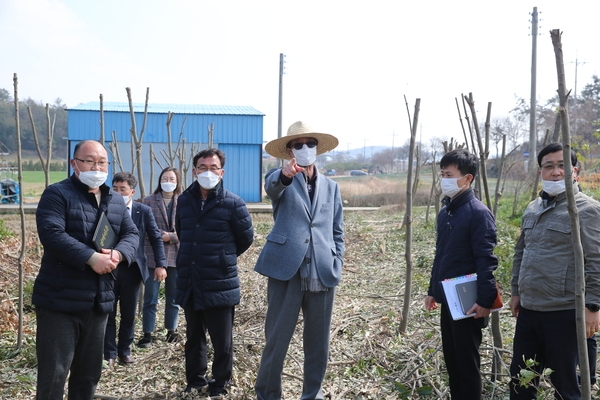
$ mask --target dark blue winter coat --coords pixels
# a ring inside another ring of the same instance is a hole
[[[428,292],[428,296],[433,296],[437,303],[446,303],[441,284],[442,280],[470,274],[477,273],[478,290],[477,305],[486,308],[491,308],[497,295],[496,284],[493,272],[497,267],[497,258],[493,253],[496,242],[496,227],[493,215],[489,209],[479,200],[475,196],[471,187],[451,201],[447,196],[444,200],[446,205],[439,213],[437,223],[436,253]]]
[[[253,241],[253,232],[252,221],[244,201],[239,196],[224,189],[222,181],[211,191],[206,200],[202,201],[199,184],[195,181],[178,199],[176,218],[176,230],[180,243],[176,264],[178,274],[176,300],[177,304],[184,306],[192,298],[195,309],[231,307],[240,303],[240,288],[238,274],[237,257],[249,248]]]
[[[127,268],[134,259],[139,242],[138,231],[131,218],[122,197],[114,192],[105,184],[101,185],[101,202],[99,206],[94,194],[88,192],[88,187],[73,176],[46,188],[42,195],[36,211],[36,219],[39,237],[44,249],[40,270],[34,284],[32,302],[37,306],[61,312],[85,312],[93,308],[102,313],[109,313],[114,308],[114,277],[111,273],[99,275],[86,263],[96,251],[92,239],[96,226],[102,211],[106,212],[107,217],[119,240],[115,248],[125,257],[118,268]]]

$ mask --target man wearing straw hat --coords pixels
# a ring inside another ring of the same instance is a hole
[[[303,315],[304,378],[302,399],[323,399],[321,385],[326,371],[329,347],[329,332],[336,285],[340,282],[344,252],[344,235],[342,202],[338,184],[324,175],[319,174],[315,165],[316,156],[334,149],[339,141],[332,135],[314,132],[306,123],[299,121],[290,126],[286,136],[269,142],[264,149],[272,156],[290,161],[282,168],[270,170],[265,176],[265,190],[273,205],[274,227],[268,236],[254,270],[268,277],[268,307],[265,325],[266,342],[255,386],[258,400],[280,399],[282,395],[282,370],[287,351],[298,320],[300,309]]]

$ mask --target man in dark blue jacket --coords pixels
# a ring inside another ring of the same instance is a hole
[[[497,259],[493,252],[496,242],[496,227],[492,212],[474,195],[471,185],[476,176],[478,168],[478,159],[463,148],[449,152],[440,160],[441,176],[441,188],[444,195],[443,202],[445,206],[438,214],[436,251],[428,293],[425,302],[425,309],[430,310],[437,309],[437,303],[441,303],[441,330],[444,357],[448,372],[452,399],[480,399],[482,391],[479,348],[482,338],[481,329],[485,327],[493,304],[497,296],[496,284],[493,272],[497,267]],[[443,292],[441,280],[477,273],[477,301],[465,314],[476,314],[473,318],[453,320]]]
[[[36,219],[39,237],[44,249],[40,270],[34,284],[32,301],[36,308],[37,327],[36,348],[38,364],[37,399],[63,400],[66,377],[69,371],[68,400],[92,399],[101,374],[103,355],[103,341],[108,314],[114,306],[114,294],[113,289],[117,265],[125,268],[134,260],[139,239],[137,230],[122,200],[105,184],[109,162],[105,148],[97,141],[87,140],[76,144],[70,163],[75,172],[72,176],[47,188],[42,195],[36,211]],[[106,215],[110,225],[117,237],[117,242],[113,249],[95,249],[93,241],[94,232],[102,213]]]
[[[149,275],[144,248],[144,240],[148,240],[153,252],[156,268],[166,268],[166,263],[164,247],[161,232],[158,227],[150,207],[142,203],[133,201],[137,180],[134,175],[129,172],[118,172],[112,179],[113,190],[122,196],[132,219],[139,232],[139,245],[136,255],[135,260],[129,268],[124,268],[120,270],[116,280],[114,289],[115,295],[115,306],[109,315],[104,342],[104,357],[108,363],[108,367],[113,367],[117,356],[120,363],[125,365],[134,363],[135,359],[131,355],[131,347],[134,337],[136,308],[142,282],[145,282]],[[116,324],[117,304],[120,309],[120,317],[117,343],[117,328]]]
[[[240,292],[237,262],[237,257],[249,248],[253,241],[252,221],[244,202],[239,196],[224,189],[222,179],[224,173],[225,155],[221,150],[210,148],[197,153],[193,159],[193,173],[195,180],[178,199],[176,215],[176,233],[180,240],[180,246],[176,261],[178,271],[176,301],[184,309],[187,326],[185,346],[187,393],[194,389],[200,392],[210,391],[211,397],[218,399],[226,393],[225,386],[232,376],[233,350],[233,334],[234,306],[240,303]],[[207,329],[214,349],[214,359],[212,367],[213,380],[207,381],[205,376],[207,369]]]

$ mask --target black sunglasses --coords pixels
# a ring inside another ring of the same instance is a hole
[[[309,148],[315,148],[313,147],[317,146],[317,141],[309,141],[305,143],[298,142],[293,145],[293,148],[296,150],[301,150],[305,144]]]

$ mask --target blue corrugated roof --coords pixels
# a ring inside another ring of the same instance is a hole
[[[250,106],[213,105],[177,104],[160,104],[150,103],[148,106],[148,113],[164,113],[171,112],[181,114],[239,115],[266,115]],[[105,112],[129,112],[129,104],[122,102],[103,102],[103,108]],[[69,110],[79,110],[100,111],[100,102],[87,102],[68,109]],[[133,103],[134,112],[144,112],[145,103]]]

